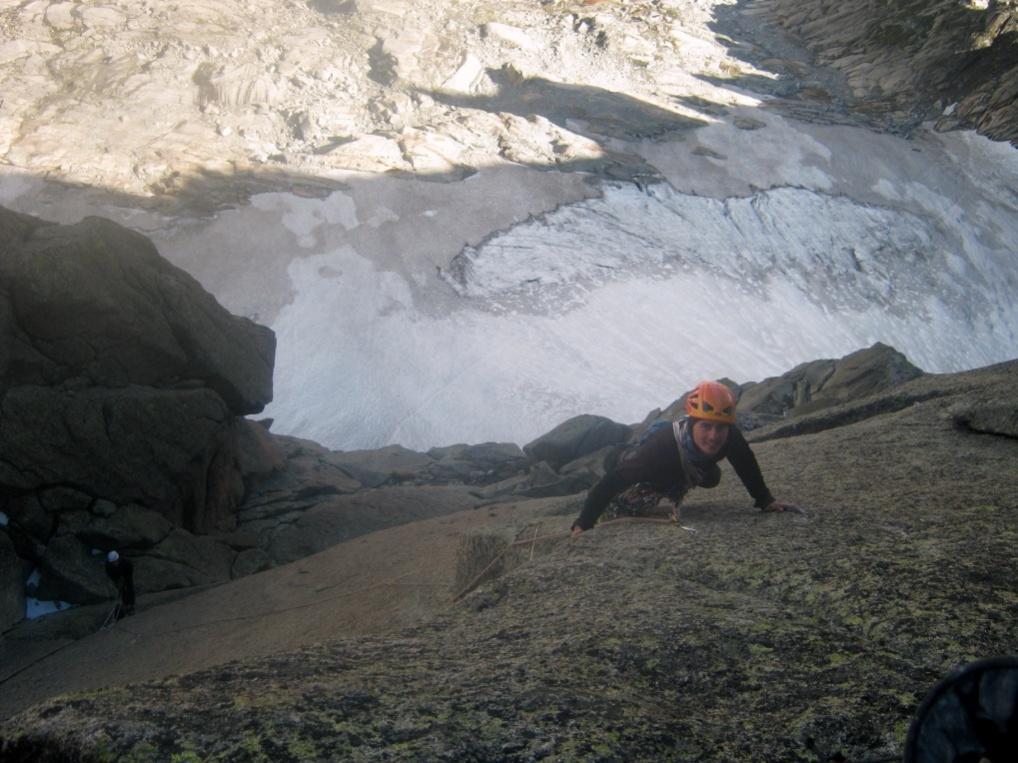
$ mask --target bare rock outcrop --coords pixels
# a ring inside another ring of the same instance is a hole
[[[923,374],[922,370],[913,365],[904,355],[893,348],[878,342],[871,347],[851,353],[838,360],[824,359],[808,362],[797,366],[779,377],[772,377],[757,383],[746,383],[739,388],[739,411],[744,414],[787,415],[801,415],[884,391]]]
[[[234,414],[258,413],[271,398],[275,341],[271,330],[229,313],[193,278],[161,257],[147,237],[102,218],[87,218],[76,225],[57,225],[0,209],[0,303],[4,319],[0,326],[0,389],[31,385],[118,388],[133,384],[162,388],[200,385],[217,393]]]
[[[886,392],[908,381],[922,376],[924,372],[893,347],[878,342],[870,347],[859,350],[837,359],[819,359],[800,364],[779,376],[741,383],[726,378],[721,380],[731,389],[738,401],[738,421],[742,430],[752,430],[786,421],[788,427],[794,428],[796,418]],[[686,394],[663,409],[654,409],[634,430],[637,437],[654,421],[679,417],[684,410]],[[840,411],[829,417],[815,417],[813,423],[821,429],[838,425],[839,416],[850,414]],[[853,420],[867,417],[857,406],[849,410],[860,411]],[[882,403],[878,412],[887,411]]]
[[[119,548],[146,570],[146,553],[195,572],[167,574],[163,568],[139,579],[139,587],[154,590],[228,579],[233,553],[229,546],[213,549],[197,535],[234,528],[246,476],[274,466],[259,450],[258,426],[239,417],[259,411],[271,400],[275,340],[271,330],[230,314],[194,279],[162,258],[147,238],[105,219],[88,218],[74,225],[58,225],[0,208],[0,509],[8,519],[6,532],[19,557],[40,568],[37,597],[83,603],[102,600],[113,594],[102,568],[102,552]]]
[[[524,450],[533,461],[547,461],[551,467],[556,469],[576,459],[600,449],[605,446],[623,442],[630,437],[631,429],[627,425],[621,424],[601,416],[580,415],[563,422],[549,432],[524,446]]]
[[[382,631],[346,631],[331,639],[256,652],[248,646],[258,630],[247,616],[230,642],[247,651],[186,672],[173,669],[127,686],[101,684],[22,707],[0,724],[0,753],[12,760],[171,758],[363,759],[367,754],[399,760],[853,760],[900,760],[922,702],[944,675],[977,658],[1013,653],[1018,568],[1012,563],[1018,530],[1014,439],[954,427],[950,412],[989,400],[1015,410],[1014,362],[961,374],[929,374],[865,398],[808,415],[804,419],[860,404],[884,411],[864,421],[755,448],[769,479],[810,509],[808,516],[752,510],[739,480],[726,476],[716,489],[690,494],[682,518],[697,534],[664,523],[612,524],[569,540],[566,525],[577,498],[520,507],[484,525],[442,525],[442,532],[462,531],[463,553],[446,557],[443,575],[460,585],[487,568],[492,573],[453,607],[443,600],[423,623]],[[333,580],[312,562],[264,591],[298,590],[294,577],[306,577],[307,610],[388,582],[387,575]],[[159,634],[154,616],[140,650],[182,639],[170,622],[226,629],[212,603],[182,603],[162,616],[169,633]],[[998,718],[985,707],[1013,708],[1013,680],[981,685],[987,696],[965,708],[969,718]],[[434,565],[433,538],[417,545],[414,567]],[[264,631],[284,614],[265,607]],[[412,547],[410,532],[391,542]],[[938,742],[959,740],[954,732],[935,736]],[[505,554],[514,538],[523,554]],[[927,402],[895,409],[905,398]]]
[[[498,484],[500,478],[525,472],[529,461],[517,445],[509,443],[487,443],[473,446],[455,445],[420,453],[397,445],[362,451],[332,451],[310,440],[270,434],[262,428],[266,448],[277,455],[280,462],[271,470],[264,469],[246,481],[246,496],[237,513],[237,530],[217,537],[237,551],[233,577],[293,561],[350,538],[390,526],[464,509],[486,501],[485,486]]]
[[[980,433],[998,435],[1018,439],[1018,409],[1010,398],[980,395],[963,403],[960,403],[951,409],[950,415],[956,426]]]
[[[1018,4],[1013,0],[937,0],[922,2],[886,3],[875,0],[847,3],[836,0],[765,0],[754,4],[754,12],[773,20],[805,42],[821,62],[843,72],[863,111],[871,112],[877,124],[907,129],[924,120],[935,119],[938,129],[973,128],[996,140],[1018,141]]]
[[[0,340],[5,351],[0,369],[0,507],[6,523],[3,539],[18,560],[2,569],[15,591],[4,604],[5,626],[18,620],[26,564],[41,572],[33,596],[79,603],[102,602],[114,593],[102,567],[102,553],[115,547],[134,561],[140,594],[220,582],[298,559],[342,541],[384,527],[490,503],[580,493],[600,478],[605,456],[640,430],[599,416],[575,416],[522,448],[512,443],[458,444],[421,453],[396,445],[369,451],[333,452],[313,442],[270,434],[269,425],[240,417],[258,411],[270,399],[274,339],[270,331],[228,313],[191,278],[163,260],[145,238],[99,218],[64,227],[0,209]],[[730,384],[741,397],[740,410],[757,424],[816,411],[882,391],[922,373],[899,353],[881,344],[837,360],[818,360],[761,383]],[[655,416],[680,412],[682,399]],[[831,423],[814,415],[809,426]]]

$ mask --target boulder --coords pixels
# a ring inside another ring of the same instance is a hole
[[[956,426],[969,429],[976,432],[1018,438],[1018,411],[1012,399],[1002,398],[990,398],[981,395],[975,399],[956,404],[949,411],[949,415]]]
[[[836,362],[834,370],[810,399],[796,405],[793,410],[796,414],[814,411],[830,406],[853,401],[886,390],[923,375],[923,371],[909,362],[905,356],[892,347],[878,342],[869,348],[858,351],[845,356]]]
[[[629,426],[612,421],[606,417],[584,414],[572,418],[562,423],[546,434],[524,446],[523,450],[533,462],[547,461],[551,468],[557,470],[563,465],[580,457],[598,450],[604,446],[624,442],[631,436],[631,430]]]
[[[135,568],[135,586],[138,594],[224,582],[231,579],[231,571],[236,553],[226,545],[206,536],[196,536],[180,528],[175,528],[158,545],[148,550],[144,555],[132,558]]]
[[[246,492],[245,480],[273,474],[287,462],[264,427],[237,417],[260,411],[271,398],[275,335],[268,329],[230,314],[190,276],[163,259],[145,237],[99,217],[64,227],[0,208],[0,491],[9,498],[10,540],[21,557],[38,562],[43,576],[38,595],[81,603],[108,596],[104,572],[88,554],[88,549],[152,549],[152,563],[170,570],[148,576],[155,591],[163,579],[168,587],[229,578],[233,551],[219,544],[196,542],[191,534],[235,529],[237,509]],[[144,569],[143,556],[133,555]],[[170,533],[175,525],[184,535]]]
[[[98,499],[90,508],[91,513],[98,517],[110,518],[116,511],[117,507],[112,502],[104,499]]]
[[[27,493],[9,500],[5,510],[8,515],[13,526],[26,534],[35,542],[45,544],[51,536],[55,527],[54,517],[43,508],[38,496],[34,493]]]
[[[877,342],[869,348],[852,353],[838,360],[824,359],[801,364],[779,377],[771,377],[757,383],[751,382],[742,386],[738,407],[741,425],[748,423],[747,429],[772,422],[777,416],[800,415],[848,402],[885,390],[922,375],[922,371],[910,363],[905,356],[893,348]]]
[[[0,208],[0,350],[0,377],[3,387],[70,384],[97,387],[123,387],[133,384],[164,387],[192,380],[217,392],[233,413],[258,413],[271,399],[275,339],[271,330],[229,313],[193,278],[160,256],[148,238],[106,219],[90,217],[74,225],[58,226]]]
[[[99,603],[111,599],[115,594],[114,587],[106,575],[104,566],[105,560],[104,555],[91,553],[91,548],[72,535],[58,535],[49,542],[39,563],[41,577],[34,596],[43,601],[59,600],[77,604]]]
[[[384,528],[473,508],[477,505],[476,499],[465,486],[388,486],[380,488],[365,490],[349,495],[340,495],[319,503],[297,515],[293,521],[272,526],[264,521],[245,525],[243,529],[257,529],[263,539],[261,546],[271,558],[274,564],[284,564],[317,552],[343,541]]]
[[[234,422],[234,451],[237,465],[243,478],[268,476],[286,467],[287,459],[283,446],[268,432],[273,420],[269,419],[263,422],[237,418]]]
[[[814,395],[820,390],[835,371],[836,364],[835,360],[819,360],[800,365],[779,377],[771,377],[762,382],[743,385],[738,404],[739,414],[761,414],[784,415],[797,406],[811,401]]]
[[[68,227],[0,209],[0,485],[6,494],[11,536],[5,542],[40,565],[39,597],[82,603],[107,599],[112,594],[99,555],[91,556],[90,549],[149,549],[150,556],[134,554],[142,580],[139,591],[229,579],[233,550],[180,529],[229,531],[236,526],[236,510],[245,493],[244,477],[271,474],[286,462],[264,428],[236,416],[259,411],[270,399],[275,338],[270,330],[229,314],[191,277],[160,257],[148,239],[108,221],[93,217]]]
[[[79,490],[64,486],[54,486],[39,492],[39,502],[46,511],[52,514],[58,514],[65,511],[82,510],[88,510],[95,500],[92,496]]]
[[[585,473],[595,482],[605,474],[605,461],[609,455],[621,449],[621,445],[616,444],[605,447],[574,460],[565,465],[559,470],[561,474],[566,475]]]
[[[103,550],[148,549],[158,544],[171,533],[173,526],[168,520],[156,511],[135,505],[120,507],[109,517],[94,516],[86,512],[72,512],[60,517],[57,534],[72,534],[89,547]]]
[[[291,522],[310,507],[339,495],[356,492],[364,486],[332,460],[337,454],[314,442],[286,436],[269,435],[273,448],[278,448],[285,466],[272,472],[250,475],[245,482],[247,493],[238,510],[238,522],[243,527],[273,527],[282,522]]]
[[[541,462],[533,467],[527,481],[514,489],[513,495],[530,498],[539,498],[569,495],[588,489],[597,481],[597,477],[590,471],[583,469],[575,470],[568,473],[557,473],[545,462]]]
[[[235,551],[240,552],[257,548],[259,544],[258,534],[250,530],[235,530],[233,532],[214,536],[215,540],[228,546]]]
[[[472,494],[487,502],[497,502],[519,497],[536,498],[570,495],[587,489],[597,482],[604,473],[603,464],[604,458],[615,446],[608,446],[564,465],[557,473],[547,462],[539,462],[532,465],[526,474],[516,476],[474,490]]]
[[[256,548],[251,548],[238,553],[234,561],[231,571],[232,578],[237,578],[242,577],[268,569],[273,566],[272,560],[267,553],[260,549]]]

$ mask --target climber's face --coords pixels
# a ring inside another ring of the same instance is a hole
[[[729,425],[724,423],[701,420],[694,420],[692,431],[693,440],[698,449],[707,456],[716,456],[726,442],[729,434]]]

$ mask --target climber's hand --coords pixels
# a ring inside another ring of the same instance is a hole
[[[761,510],[765,512],[794,512],[805,516],[805,511],[797,504],[775,500]]]

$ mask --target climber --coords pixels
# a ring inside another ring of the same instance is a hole
[[[686,416],[650,432],[643,440],[606,459],[607,474],[589,490],[580,515],[572,525],[573,537],[592,528],[612,499],[628,488],[639,483],[647,484],[677,504],[691,487],[713,488],[719,484],[721,477],[718,461],[728,458],[756,505],[767,512],[802,511],[797,505],[775,500],[766,485],[754,454],[736,424],[736,400],[728,387],[717,381],[707,381],[700,384],[689,393],[685,405]]]
[[[122,614],[126,616],[133,615],[135,610],[135,594],[133,578],[133,564],[128,560],[120,556],[116,550],[112,550],[107,554],[106,573],[118,589],[118,603]]]

